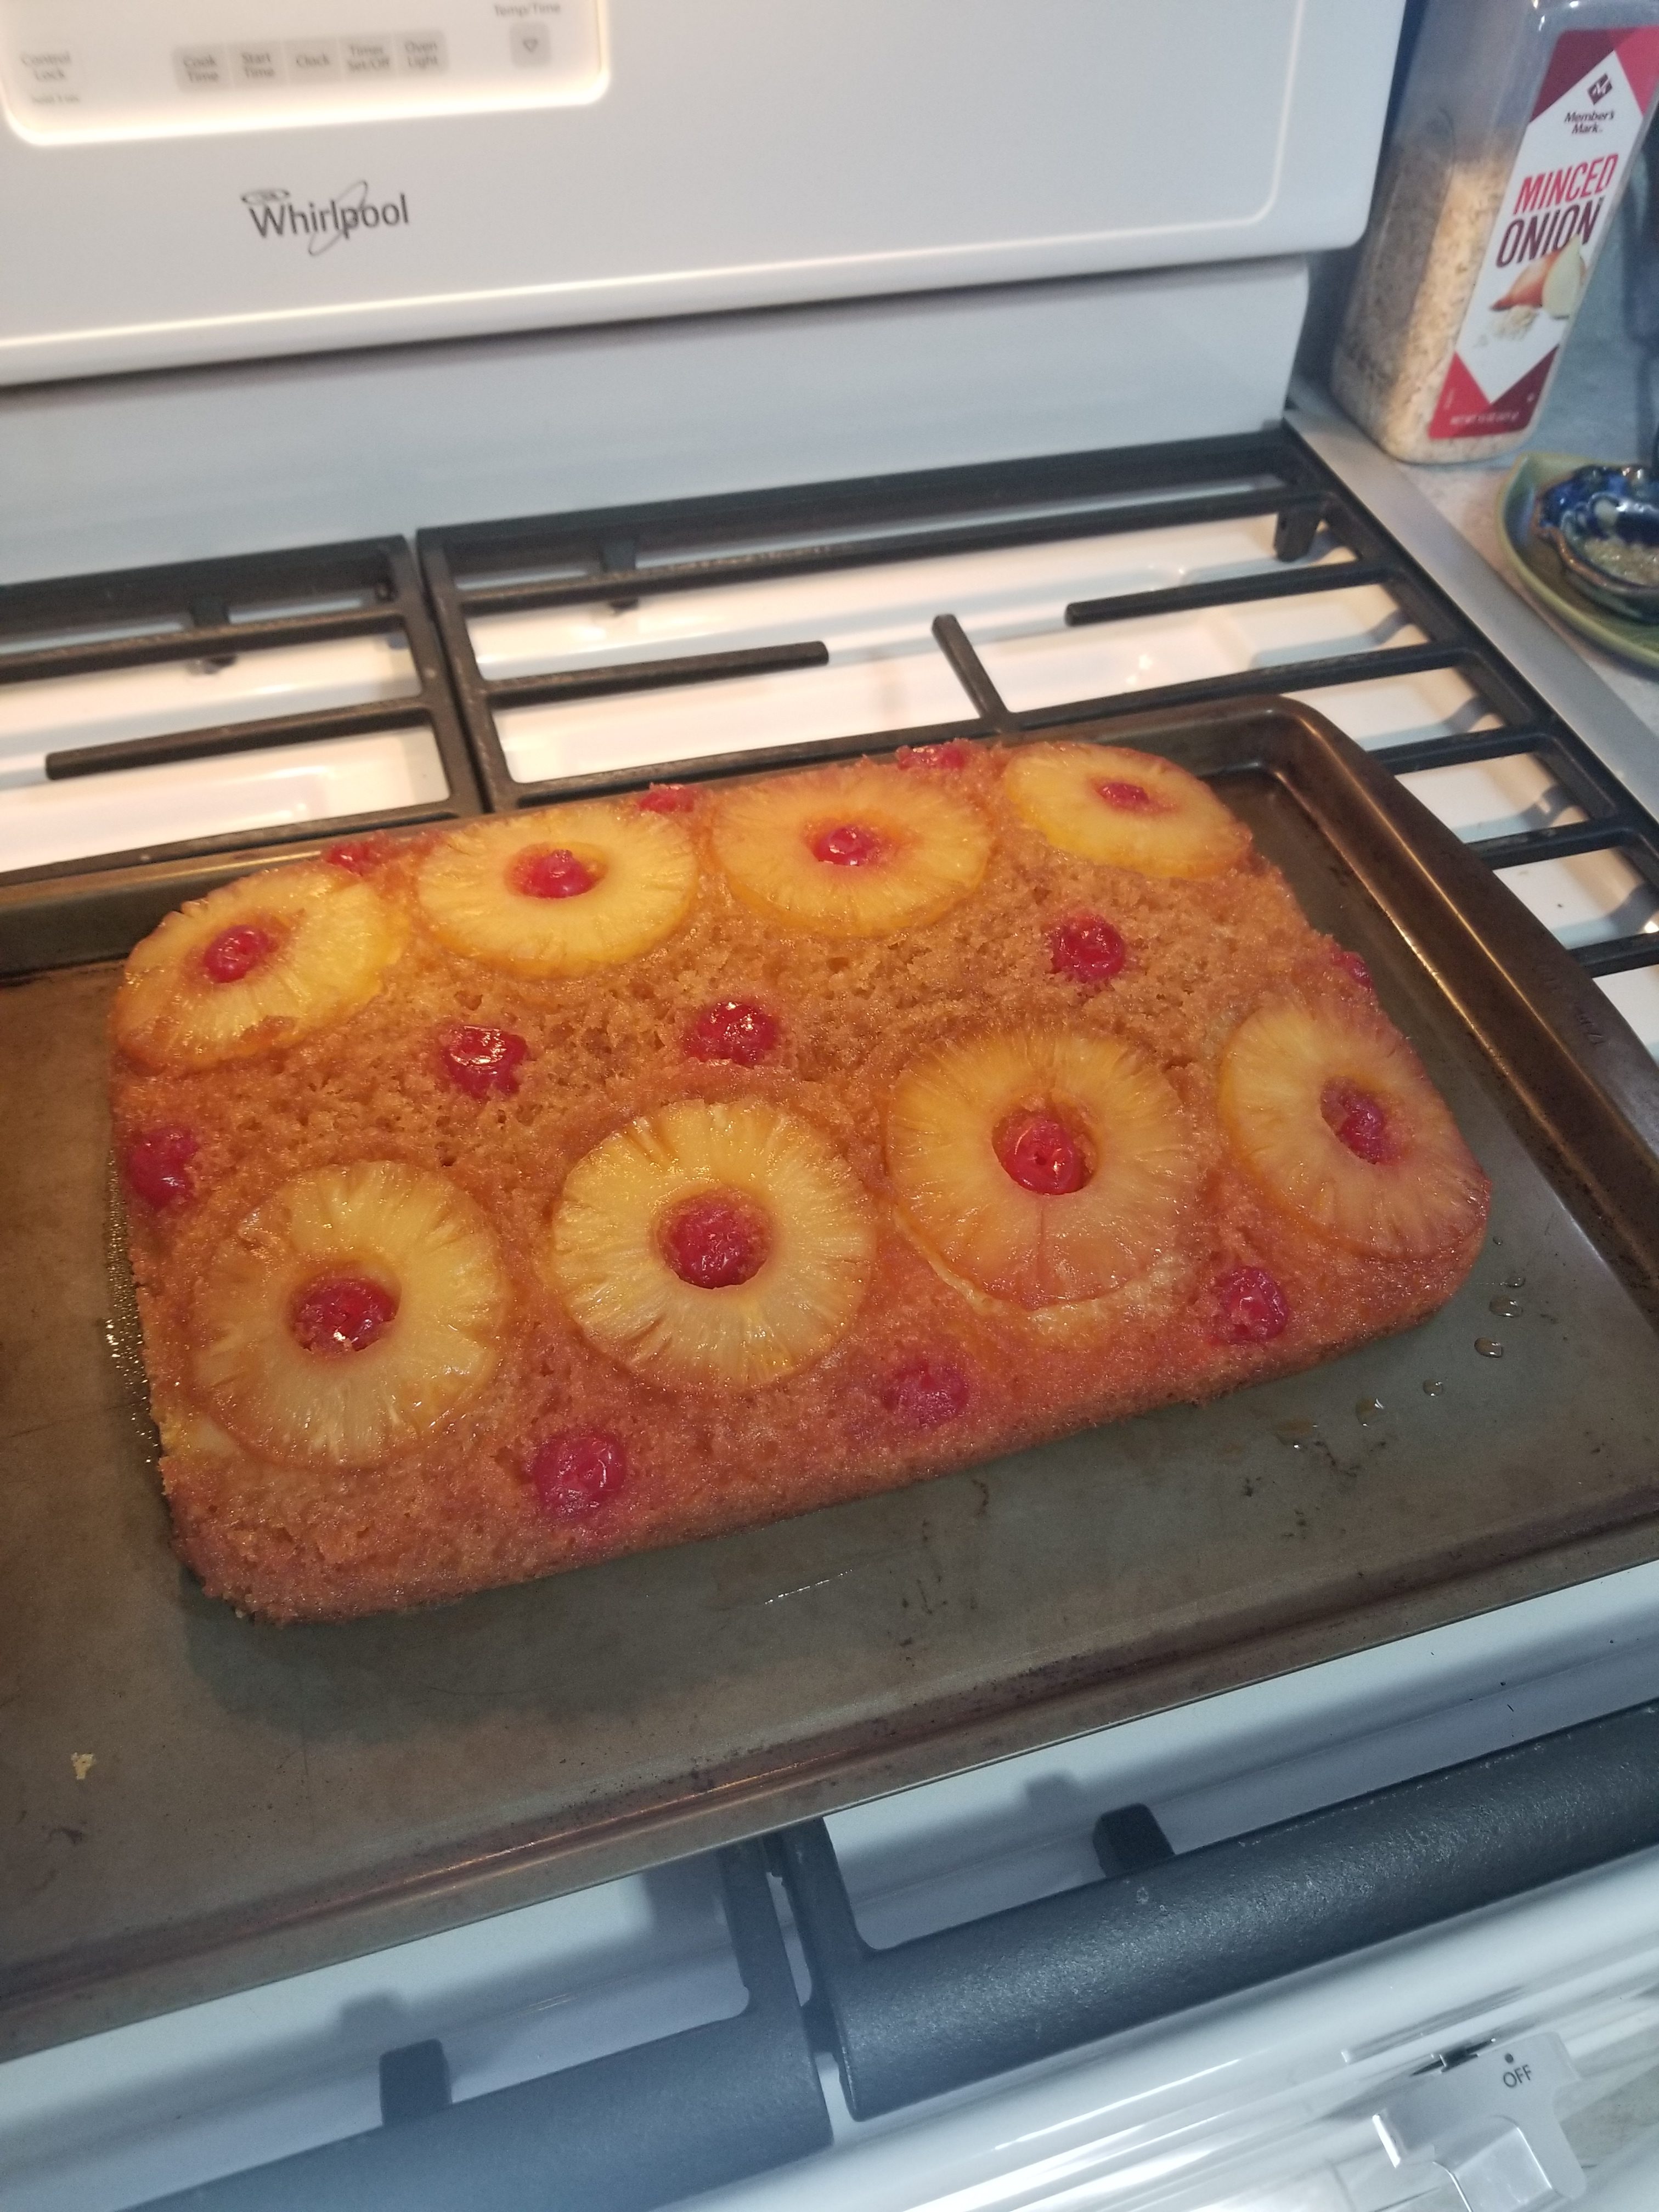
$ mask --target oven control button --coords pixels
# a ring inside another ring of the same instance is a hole
[[[423,75],[444,72],[447,68],[446,45],[441,33],[430,32],[421,33],[404,33],[399,42],[403,70],[407,74]]]
[[[63,46],[24,47],[18,54],[23,90],[34,105],[76,104],[79,97],[79,70],[73,50]]]
[[[284,74],[282,50],[277,45],[268,43],[234,46],[229,51],[231,73],[236,82],[246,85],[269,85],[281,82]]]
[[[1431,2160],[1449,2174],[1469,2212],[1538,2212],[1583,2192],[1584,2176],[1554,2110],[1559,2094],[1579,2078],[1558,2035],[1539,2031],[1510,2041],[1450,2052],[1401,2087],[1373,2114],[1373,2124],[1395,2168],[1416,2160]]]
[[[395,42],[391,37],[356,35],[344,37],[341,42],[344,73],[348,78],[364,79],[392,76],[396,64]]]
[[[232,81],[228,50],[218,46],[192,45],[174,49],[173,58],[176,78],[181,88],[190,92],[226,88]]]
[[[298,83],[335,81],[341,74],[340,42],[334,39],[312,39],[288,42],[286,53],[289,80]]]
[[[552,58],[552,41],[548,26],[535,22],[522,22],[514,26],[509,33],[509,44],[512,60],[515,66],[524,68],[550,66]]]

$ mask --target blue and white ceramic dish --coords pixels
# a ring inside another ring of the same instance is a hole
[[[1553,548],[1577,589],[1600,605],[1637,622],[1659,623],[1659,474],[1651,467],[1588,465],[1550,486],[1535,502],[1534,527]]]
[[[1643,620],[1589,597],[1580,586],[1559,550],[1555,538],[1540,528],[1538,510],[1551,490],[1591,465],[1582,456],[1548,452],[1522,453],[1505,481],[1498,501],[1498,538],[1517,583],[1565,625],[1605,650],[1650,673],[1659,673],[1659,623]]]

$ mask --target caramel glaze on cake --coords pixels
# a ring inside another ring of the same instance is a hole
[[[1352,957],[1308,926],[1285,884],[1210,792],[1160,763],[1116,749],[953,745],[888,761],[614,800],[339,849],[332,860],[249,878],[169,919],[135,954],[114,1010],[113,1103],[144,1348],[178,1550],[211,1594],[267,1620],[337,1619],[416,1606],[857,1498],[1099,1422],[1304,1367],[1426,1316],[1465,1277],[1483,1236],[1487,1185]]]

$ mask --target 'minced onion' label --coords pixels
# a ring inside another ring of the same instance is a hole
[[[1557,40],[1508,183],[1429,429],[1432,440],[1465,439],[1524,429],[1530,422],[1600,247],[1659,74],[1659,27],[1629,31],[1567,31]]]

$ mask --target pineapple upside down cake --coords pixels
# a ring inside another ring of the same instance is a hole
[[[1087,743],[956,744],[844,765],[573,804],[397,841],[373,837],[234,883],[170,915],[133,953],[112,1011],[116,1142],[165,1486],[179,1553],[211,1593],[267,1620],[340,1618],[418,1605],[874,1492],[1091,1424],[1305,1366],[1424,1317],[1452,1293],[1480,1247],[1488,1186],[1411,1048],[1379,1009],[1362,962],[1312,929],[1243,825],[1202,782],[1152,755]]]

